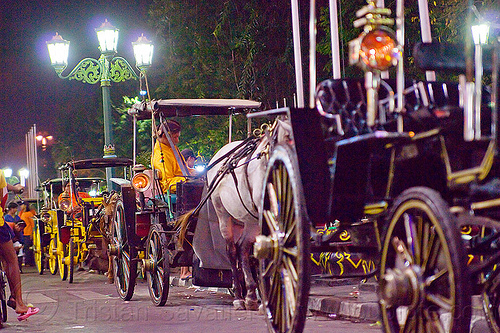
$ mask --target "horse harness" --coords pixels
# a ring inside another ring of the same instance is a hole
[[[244,167],[246,176],[248,173],[248,164],[255,159],[259,159],[267,154],[268,149],[265,149],[254,157],[251,157],[257,148],[261,140],[261,136],[251,135],[230,151],[206,167],[205,172],[207,172],[216,165],[222,162],[224,162],[214,178],[208,186],[207,194],[202,199],[198,205],[193,211],[193,215],[197,215],[202,206],[204,205],[218,185],[227,174],[231,174],[233,180],[235,184],[237,193],[242,204],[246,211],[254,218],[258,218],[245,204],[242,198],[238,185],[238,181],[234,170],[239,167]],[[245,177],[247,182],[247,187],[250,193],[250,197],[252,197],[248,180],[248,177]],[[243,159],[247,159],[242,164],[238,165]],[[255,203],[253,209],[257,210]]]

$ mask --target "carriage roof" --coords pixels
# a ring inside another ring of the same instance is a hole
[[[256,101],[237,99],[164,99],[160,100],[155,100],[148,102],[135,103],[128,111],[129,114],[136,115],[138,119],[151,119],[151,111],[164,117],[181,117],[209,115],[225,115],[250,112],[260,109],[261,103]]]
[[[130,166],[134,163],[131,159],[114,157],[115,158],[101,158],[78,160],[68,162],[59,168],[62,170],[67,170],[71,168],[74,169],[94,169],[98,168],[119,167],[123,167]]]

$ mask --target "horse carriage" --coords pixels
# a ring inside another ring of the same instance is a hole
[[[54,275],[58,273],[57,252],[56,254],[58,229],[57,222],[58,196],[64,191],[63,178],[56,178],[45,181],[41,184],[37,190],[40,194],[41,200],[41,209],[38,210],[39,215],[34,217],[33,242],[33,247],[35,263],[39,274],[43,274],[47,266],[51,274]],[[105,180],[99,177],[80,177],[76,179],[82,192],[90,192],[98,188]]]
[[[492,46],[476,46],[474,69],[467,59],[464,45],[454,45],[431,42],[417,44],[413,52],[414,62],[421,70],[467,73],[459,76],[459,82],[420,81],[405,77],[403,65],[404,25],[403,1],[397,1],[396,32],[391,30],[390,9],[376,7],[375,1],[370,1],[358,13],[354,26],[363,29],[359,37],[350,42],[350,62],[362,66],[365,74],[363,78],[335,78],[316,84],[314,74],[315,35],[311,31],[311,96],[309,107],[285,108],[254,113],[250,117],[274,114],[281,114],[290,121],[292,141],[277,144],[270,150],[259,206],[260,231],[254,246],[254,256],[259,260],[260,290],[269,330],[273,332],[301,332],[304,327],[310,282],[310,253],[343,251],[360,254],[377,263],[376,268],[365,274],[342,275],[364,279],[377,278],[383,330],[387,332],[468,332],[471,319],[471,297],[481,294],[486,318],[492,331],[500,332],[499,263],[500,255],[498,251],[500,198],[498,159],[498,102],[499,42]],[[392,66],[396,66],[395,79],[383,79]],[[483,72],[491,76],[491,85],[482,86]],[[335,232],[316,233],[326,225]],[[419,1],[421,14],[427,9],[423,1]],[[315,18],[312,13],[310,26],[314,27]],[[350,235],[349,241],[342,241],[346,233]],[[470,77],[475,70],[475,83]]]
[[[186,169],[181,167],[186,181],[178,183],[176,193],[169,191],[163,194],[159,181],[158,173],[137,163],[133,168],[134,176],[129,184],[122,184],[120,200],[116,202],[109,253],[112,257],[114,273],[114,280],[118,293],[123,300],[129,300],[133,296],[139,264],[147,280],[151,300],[155,306],[162,306],[167,302],[170,280],[170,268],[194,265],[193,274],[194,282],[199,285],[231,287],[231,273],[229,272],[224,248],[218,251],[222,254],[220,265],[207,270],[198,266],[193,251],[195,224],[191,224],[185,238],[186,242],[178,241],[181,227],[180,217],[197,207],[201,209],[210,196],[202,193],[206,179],[203,175],[196,177],[191,176]],[[231,140],[232,118],[235,114],[245,113],[259,108],[261,103],[244,100],[177,100],[146,101],[135,105],[128,112],[134,117],[134,121],[148,119],[152,120],[153,134],[158,124],[171,117],[214,116],[229,116],[229,140]],[[174,154],[179,166],[185,165],[179,152],[175,149]],[[173,147],[171,134],[164,133]],[[221,236],[215,231],[216,242],[222,240]],[[154,144],[155,135],[152,138]]]
[[[107,261],[106,249],[109,236],[108,223],[113,212],[106,215],[106,208],[119,194],[114,191],[109,192],[105,190],[105,179],[98,177],[77,177],[77,173],[91,170],[100,169],[103,173],[105,168],[124,168],[123,178],[112,178],[111,181],[119,184],[126,182],[125,178],[131,174],[132,160],[121,158],[99,158],[86,160],[70,161],[60,168],[62,178],[51,180],[42,184],[42,188],[46,193],[43,207],[39,218],[35,219],[34,242],[35,262],[41,275],[45,267],[45,261],[48,261],[49,270],[52,275],[59,273],[62,280],[68,279],[72,284],[76,266],[95,257]],[[69,192],[63,189],[69,185]],[[105,265],[107,270],[109,265]]]

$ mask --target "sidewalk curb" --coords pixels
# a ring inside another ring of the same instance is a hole
[[[378,321],[380,317],[378,303],[368,302],[365,303],[361,302],[344,300],[338,297],[324,296],[326,297],[318,296],[310,296],[309,298],[308,309],[315,312],[320,312],[326,314],[331,317],[353,319],[367,321]]]

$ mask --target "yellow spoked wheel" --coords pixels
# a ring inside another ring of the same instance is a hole
[[[278,145],[273,151],[266,170],[264,191],[262,199],[259,220],[262,234],[258,236],[254,249],[254,254],[259,261],[260,271],[260,289],[268,327],[271,332],[302,332],[305,322],[310,284],[309,264],[310,260],[310,234],[305,212],[302,186],[294,149],[285,145]]]
[[[33,232],[33,248],[35,263],[38,271],[40,275],[42,275],[44,271],[44,247],[43,249],[42,245],[41,234],[42,236],[41,229],[43,228],[43,224],[41,222],[37,222],[35,226]]]
[[[58,269],[58,265],[57,244],[57,239],[56,237],[52,237],[49,244],[48,255],[48,264],[50,273],[53,275],[57,274]]]
[[[384,332],[461,332],[469,328],[471,316],[471,284],[469,280],[465,250],[460,237],[460,232],[447,204],[437,191],[423,187],[415,187],[404,191],[394,202],[389,212],[387,227],[381,254],[380,273],[380,305]]]

